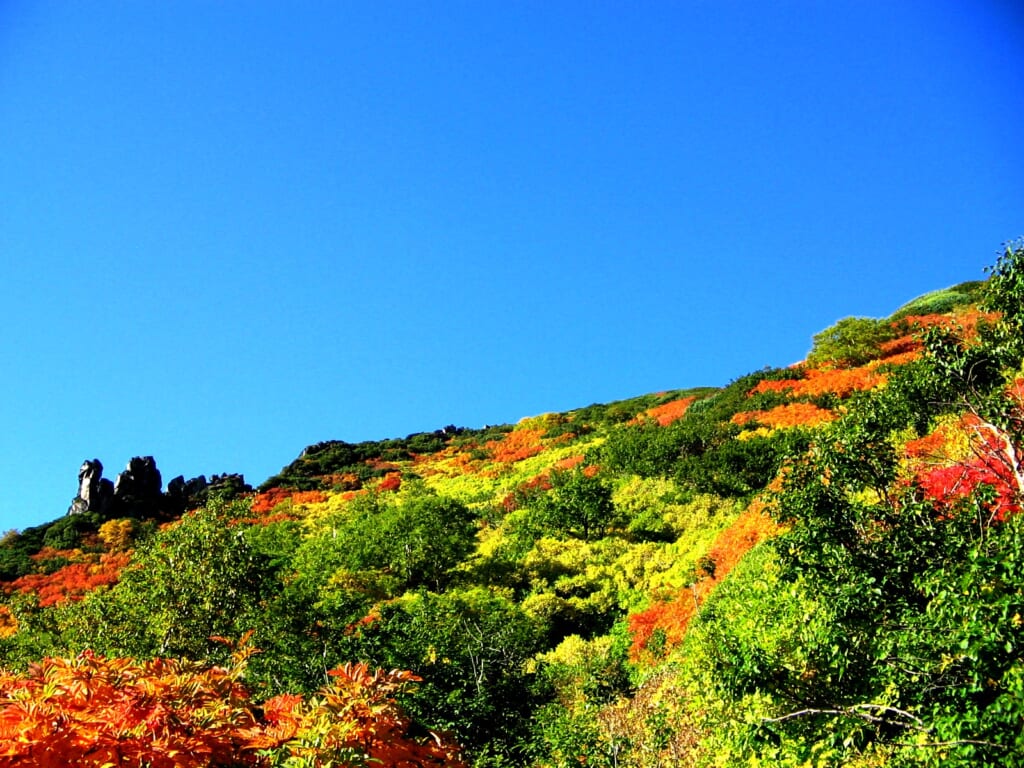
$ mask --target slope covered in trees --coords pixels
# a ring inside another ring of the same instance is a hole
[[[1012,766],[1024,764],[1024,556],[1020,507],[1024,493],[1024,248],[1010,246],[985,283],[968,283],[915,299],[886,319],[848,318],[816,335],[806,362],[752,373],[723,388],[665,392],[477,430],[454,427],[379,442],[318,442],[252,493],[224,492],[176,520],[78,515],[0,541],[0,765],[312,765],[639,766],[684,765]]]

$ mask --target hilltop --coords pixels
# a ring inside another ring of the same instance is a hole
[[[505,765],[1020,765],[1024,626],[1024,533],[1019,512],[1024,482],[1018,451],[1024,448],[1024,248],[1009,248],[988,281],[965,283],[917,297],[884,318],[847,317],[814,335],[806,361],[748,373],[726,386],[666,391],[476,429],[454,426],[373,442],[316,442],[255,489],[233,474],[160,485],[153,461],[131,463],[117,493],[87,461],[71,514],[0,541],[0,654],[7,690],[35,690],[32,675],[103,676],[132,723],[130,731],[106,731],[86,700],[46,699],[94,741],[61,741],[66,758],[96,766],[130,741],[144,759],[178,765],[318,765],[330,758],[355,766],[370,757],[392,764]],[[0,703],[0,728],[24,735],[11,760],[53,747],[44,723]],[[161,742],[140,747],[156,730],[151,700],[125,694],[128,676],[174,693],[178,715],[159,724]],[[216,690],[197,704],[177,687],[154,660],[170,658],[198,676],[192,690]],[[175,752],[173,732],[186,720],[205,746],[188,759]],[[232,706],[212,712],[230,678]]]

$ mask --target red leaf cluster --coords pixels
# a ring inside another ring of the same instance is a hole
[[[5,586],[8,593],[16,591],[37,594],[40,607],[49,607],[71,600],[81,600],[88,592],[103,586],[111,586],[119,580],[120,574],[131,558],[131,552],[123,552],[83,555],[81,561],[71,563],[49,574],[41,573],[24,575]]]

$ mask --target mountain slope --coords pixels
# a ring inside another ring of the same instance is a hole
[[[475,430],[453,427],[376,442],[317,442],[252,493],[234,484],[171,523],[143,509],[75,515],[6,538],[0,548],[6,579],[0,615],[0,662],[15,671],[44,656],[90,652],[139,659],[168,656],[231,666],[233,650],[222,638],[245,638],[261,651],[237,667],[256,700],[315,693],[346,662],[410,671],[420,682],[394,689],[404,726],[448,734],[475,765],[657,765],[670,764],[1019,765],[1024,594],[1020,505],[1024,393],[1021,301],[1024,249],[1009,249],[987,284],[965,284],[917,298],[886,319],[847,318],[816,335],[805,363],[756,371],[724,387],[659,393]],[[285,765],[285,751],[262,762]]]

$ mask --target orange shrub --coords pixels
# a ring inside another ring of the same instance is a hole
[[[281,505],[295,506],[321,503],[327,500],[326,494],[318,490],[308,491],[301,491],[280,487],[274,487],[263,492],[257,493],[253,498],[250,507],[255,516],[261,516],[274,511]]]
[[[141,662],[130,659],[107,659],[87,651],[72,659],[46,658],[21,675],[0,670],[0,768],[65,768],[104,768],[127,765],[155,768],[257,768],[293,758],[308,759],[314,765],[354,766],[370,763],[406,768],[425,765],[462,767],[455,745],[432,733],[422,740],[411,736],[412,724],[397,705],[396,697],[419,679],[406,671],[372,672],[364,665],[348,665],[331,670],[332,683],[310,701],[289,693],[268,700],[262,708],[254,706],[241,678],[246,658],[254,651],[244,649],[235,653],[235,664],[230,670],[164,658]]]
[[[767,392],[788,392],[791,397],[812,397],[824,394],[834,394],[841,398],[847,397],[855,391],[871,389],[884,381],[884,375],[879,373],[875,369],[877,365],[870,364],[855,368],[814,368],[806,370],[804,379],[762,380],[750,391],[750,395]]]
[[[647,409],[644,413],[633,419],[630,423],[638,423],[648,419],[654,420],[661,426],[666,426],[683,417],[692,403],[697,399],[693,395],[675,400]]]
[[[377,487],[378,491],[383,491],[394,492],[399,490],[401,486],[401,472],[390,472],[382,478]]]
[[[812,427],[835,420],[837,416],[832,411],[818,407],[810,403],[791,403],[781,405],[766,411],[748,411],[734,414],[730,421],[741,426],[754,422],[773,428],[783,428],[799,426]]]
[[[523,428],[514,430],[500,440],[489,440],[484,447],[489,450],[494,460],[503,463],[513,463],[537,455],[544,450],[541,440],[544,430],[540,429]]]

